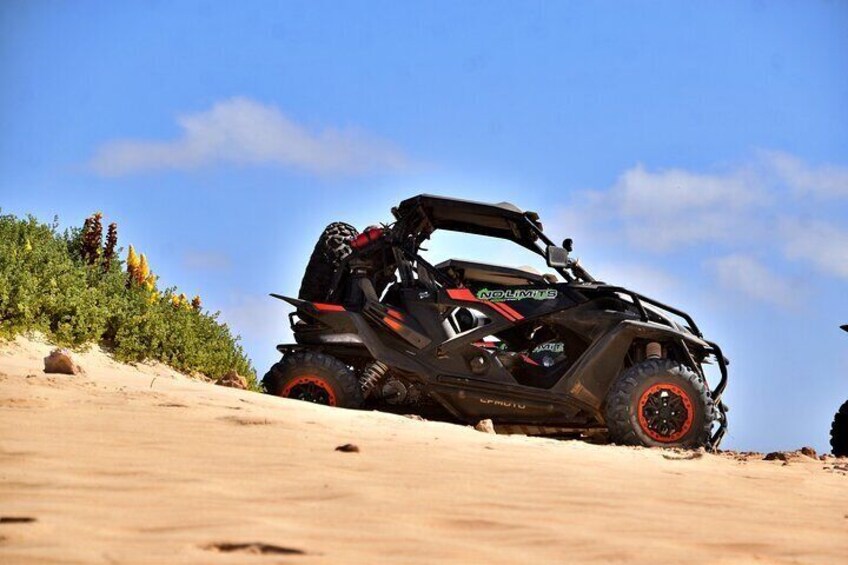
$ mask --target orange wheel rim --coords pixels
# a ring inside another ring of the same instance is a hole
[[[280,393],[281,397],[291,398],[323,405],[336,406],[336,396],[331,386],[323,379],[319,377],[311,375],[298,376],[287,384]]]
[[[641,429],[652,439],[661,443],[672,443],[678,441],[690,431],[694,418],[694,411],[690,397],[682,388],[670,383],[660,383],[652,386],[643,392],[638,402],[638,418]]]

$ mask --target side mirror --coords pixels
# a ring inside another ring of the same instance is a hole
[[[565,248],[549,245],[546,249],[546,261],[548,266],[554,268],[564,268],[568,266],[568,259],[569,253]]]

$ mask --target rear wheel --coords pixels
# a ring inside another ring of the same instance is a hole
[[[610,438],[614,443],[625,445],[639,445],[655,447],[680,447],[695,448],[709,445],[713,423],[716,417],[716,410],[706,383],[688,367],[668,359],[652,359],[633,366],[623,373],[614,384],[607,398],[606,415]]]
[[[334,357],[322,353],[312,352],[298,352],[287,355],[270,369],[263,379],[263,383],[269,393],[284,397],[320,404],[348,408],[360,408],[364,402],[356,376],[346,365]]]
[[[327,226],[319,238],[314,248],[303,277],[298,297],[303,300],[314,302],[320,302],[328,299],[329,295],[333,291],[332,284],[334,276],[340,264],[351,252],[350,240],[358,234],[357,230],[351,225],[341,222],[336,222]]]
[[[832,454],[836,456],[848,457],[848,400],[840,408],[834,418],[831,429],[831,438],[830,442],[832,449]]]

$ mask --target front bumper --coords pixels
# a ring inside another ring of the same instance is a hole
[[[651,321],[648,312],[649,307],[666,311],[685,320],[688,327],[682,328],[671,320],[669,322],[685,340],[697,341],[704,347],[708,354],[712,354],[715,358],[721,373],[720,381],[711,392],[711,396],[718,412],[718,419],[719,427],[710,439],[710,448],[716,450],[727,431],[727,415],[728,407],[722,402],[721,398],[728,381],[727,361],[718,345],[703,338],[703,335],[692,317],[686,312],[622,287],[602,285],[597,288],[624,294],[630,297],[642,322],[650,325]],[[706,378],[702,371],[702,377]]]
[[[718,419],[719,427],[710,439],[710,446],[713,450],[717,449],[727,431],[727,415],[728,407],[722,402],[722,395],[727,385],[728,380],[727,361],[718,345],[714,343],[705,340],[710,349],[709,351],[716,359],[720,371],[721,377],[719,382],[711,392],[711,396],[719,415]]]

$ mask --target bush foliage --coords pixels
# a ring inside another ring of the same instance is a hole
[[[56,220],[51,226],[40,223],[34,218],[20,219],[12,215],[0,215],[0,338],[10,338],[27,331],[42,331],[59,344],[75,348],[98,342],[110,349],[116,358],[125,361],[159,360],[181,371],[196,371],[217,379],[233,369],[246,377],[252,388],[256,388],[255,372],[238,341],[226,325],[217,321],[218,313],[210,314],[202,311],[199,296],[191,301],[171,287],[160,292],[143,253],[139,258],[131,247],[128,270],[118,257],[116,224],[109,225],[105,246],[102,241],[101,215],[97,213],[88,219],[83,229],[73,229],[60,234]]]

